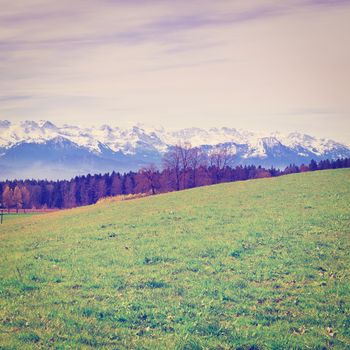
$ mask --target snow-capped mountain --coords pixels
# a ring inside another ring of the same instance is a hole
[[[0,179],[27,178],[46,178],[59,179],[73,177],[80,174],[135,170],[150,163],[161,165],[162,156],[170,147],[179,143],[189,143],[193,146],[199,147],[209,152],[213,147],[228,146],[234,154],[236,164],[253,164],[267,166],[284,167],[291,163],[299,164],[308,162],[312,159],[318,160],[327,158],[332,159],[350,157],[350,146],[326,139],[318,139],[308,135],[297,133],[286,135],[276,132],[269,135],[263,135],[231,128],[213,128],[209,129],[189,128],[176,131],[167,131],[162,127],[150,127],[140,124],[124,129],[107,125],[85,128],[69,125],[57,126],[49,121],[26,121],[15,123],[5,120],[0,122]]]

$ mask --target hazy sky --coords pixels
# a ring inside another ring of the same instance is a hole
[[[350,1],[302,0],[285,0],[281,1],[189,0],[0,0],[0,119],[18,120],[29,119],[47,119],[59,124],[66,123],[89,125],[106,123],[123,126],[129,123],[161,124],[168,128],[225,126],[248,129],[254,131],[300,131],[333,138],[350,143]]]

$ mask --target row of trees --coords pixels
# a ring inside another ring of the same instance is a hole
[[[112,196],[142,193],[154,194],[220,183],[276,176],[300,172],[328,169],[350,167],[350,158],[334,160],[323,160],[317,163],[313,160],[307,165],[296,166],[292,164],[283,170],[272,168],[267,169],[259,166],[232,166],[234,158],[229,149],[219,148],[208,154],[203,153],[199,148],[193,148],[186,144],[177,146],[165,155],[163,162],[163,169],[159,170],[153,165],[141,169],[137,172],[130,172],[122,174],[114,172],[102,175],[100,174],[75,177],[69,181],[27,180],[0,182],[0,203],[8,209],[13,208],[19,209],[24,208],[69,208],[96,203],[101,198]]]

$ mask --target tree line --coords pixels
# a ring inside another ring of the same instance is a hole
[[[70,180],[51,181],[47,180],[17,180],[0,182],[0,202],[4,208],[29,209],[45,209],[50,208],[61,209],[93,204],[103,197],[143,193],[152,194],[174,191],[220,183],[279,176],[293,173],[350,167],[350,158],[331,160],[312,161],[308,164],[303,164],[299,166],[292,164],[288,166],[283,170],[272,167],[267,169],[260,166],[244,166],[240,165],[234,166],[234,156],[228,148],[222,147],[212,150],[209,154],[204,152],[200,148],[192,147],[188,144],[174,146],[164,157],[162,170],[157,169],[154,165],[145,166],[137,172],[120,173],[116,172],[102,174],[78,176]]]

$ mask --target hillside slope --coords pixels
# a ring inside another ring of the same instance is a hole
[[[218,185],[123,202],[106,201],[97,205],[30,217],[7,218],[0,229],[0,349],[52,348],[161,349],[284,349],[288,348],[343,349],[350,347],[350,268],[350,169],[340,169]]]

